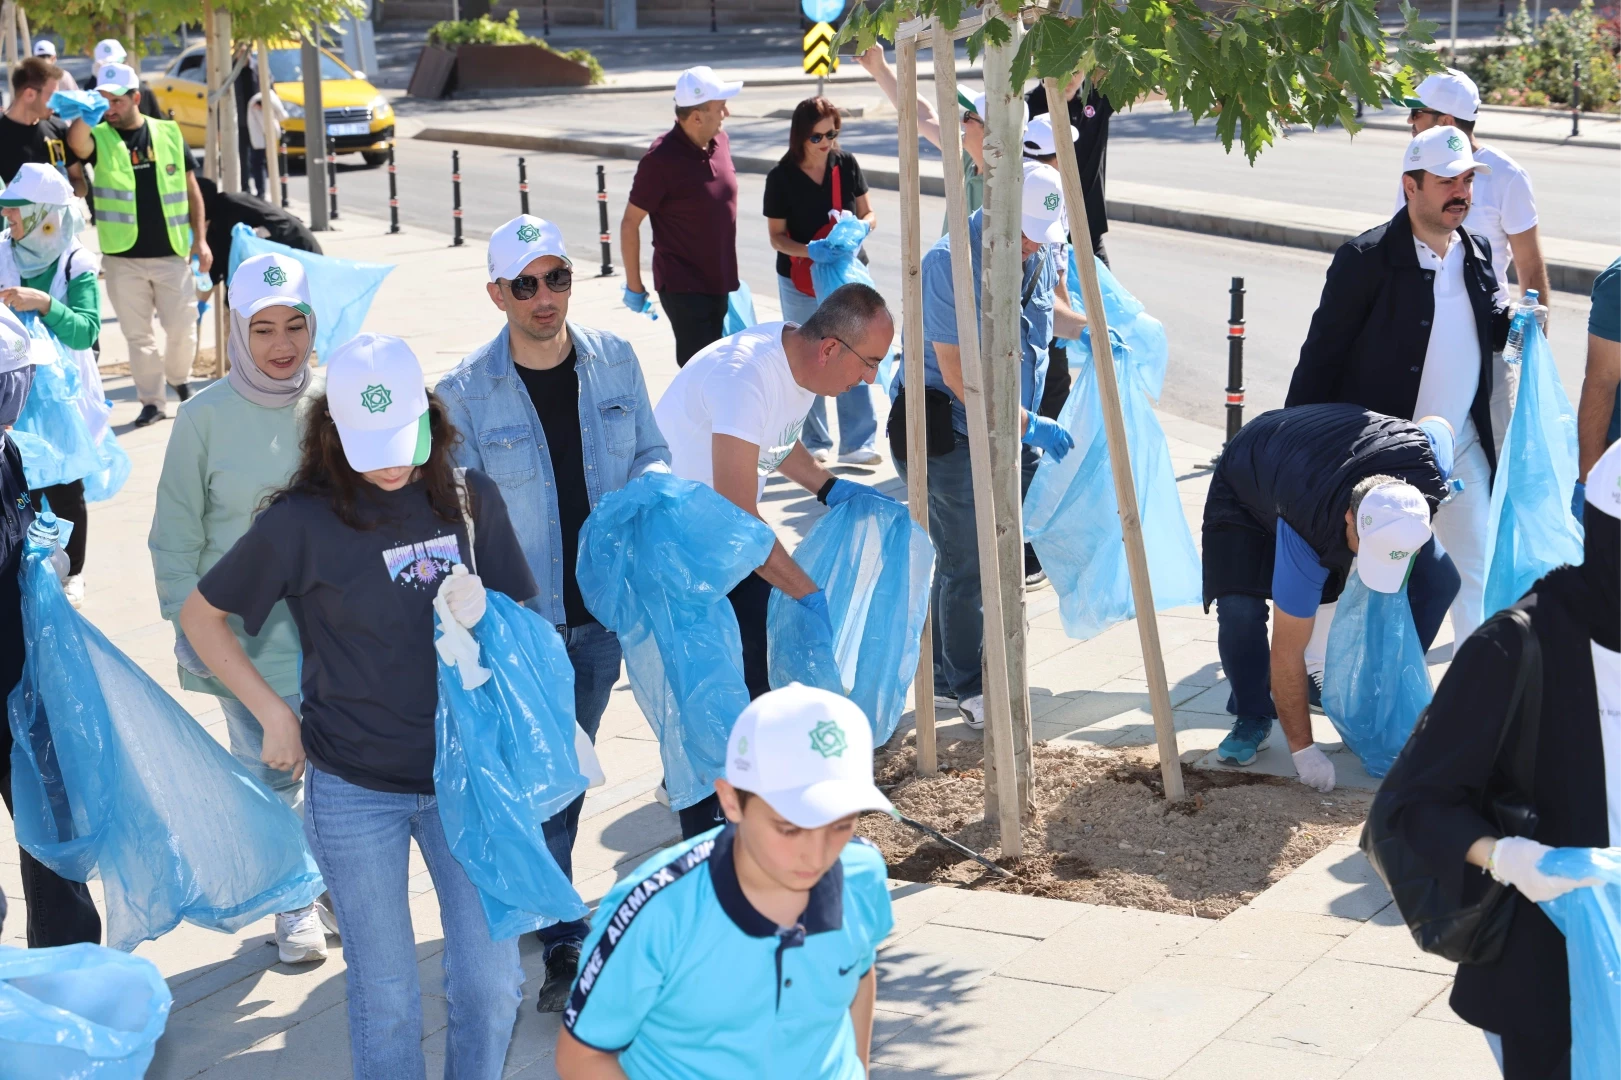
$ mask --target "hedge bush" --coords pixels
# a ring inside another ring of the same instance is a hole
[[[588,67],[591,72],[591,82],[596,85],[605,81],[605,73],[599,61],[586,49],[558,50],[543,40],[526,34],[518,26],[518,11],[511,10],[504,21],[495,20],[486,15],[473,19],[457,21],[447,20],[436,23],[429,30],[428,43],[452,49],[462,45],[492,45],[523,44],[536,45]]]
[[[1503,25],[1502,34],[1512,42],[1461,54],[1455,64],[1477,82],[1486,103],[1538,107],[1571,105],[1573,62],[1581,67],[1581,109],[1614,112],[1621,106],[1621,79],[1618,75],[1618,58],[1621,54],[1621,27],[1613,7],[1598,12],[1591,0],[1586,0],[1567,13],[1551,8],[1540,26],[1534,26],[1523,0],[1518,9]]]

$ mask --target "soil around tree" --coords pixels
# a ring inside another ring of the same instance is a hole
[[[1023,824],[1024,855],[1016,860],[1001,858],[999,827],[983,818],[983,745],[978,741],[953,741],[938,748],[939,773],[930,777],[917,776],[915,732],[896,749],[880,750],[875,762],[876,780],[900,813],[930,826],[1012,872],[1004,879],[936,840],[883,814],[864,815],[856,831],[880,846],[893,878],[1215,918],[1231,913],[1330,844],[1357,833],[1372,800],[1369,793],[1337,790],[1325,796],[1288,777],[1183,766],[1187,800],[1172,804],[1163,799],[1156,749],[1149,747],[1123,749],[1034,745],[1035,809]]]

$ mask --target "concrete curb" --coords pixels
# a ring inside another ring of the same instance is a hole
[[[1621,149],[1621,138],[1612,132],[1608,141],[1593,141],[1580,136],[1572,137],[1568,136],[1560,137],[1518,133],[1494,129],[1481,134],[1486,142],[1510,141],[1615,152]],[[1364,118],[1361,122],[1364,128],[1373,129],[1408,131],[1410,126],[1406,122]],[[1607,118],[1603,122],[1616,123],[1613,119]]]
[[[1364,228],[1311,224],[1309,209],[1293,220],[1280,216],[1244,215],[1205,208],[1212,200],[1199,193],[1166,190],[1175,199],[1106,198],[1109,219],[1236,239],[1327,252],[1334,251],[1359,234]],[[645,144],[561,135],[544,135],[448,128],[426,127],[413,137],[420,140],[540,152],[572,153],[638,161],[645,154]],[[1551,287],[1558,290],[1587,294],[1603,266],[1547,259]],[[898,170],[864,165],[863,173],[872,188],[900,190]],[[778,158],[734,154],[733,165],[740,172],[765,174],[779,163]],[[919,177],[919,190],[924,195],[944,196],[944,178],[926,173]],[[1322,214],[1323,218],[1343,217],[1343,212]],[[1116,190],[1143,185],[1117,184]]]

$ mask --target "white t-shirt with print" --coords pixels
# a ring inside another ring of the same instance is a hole
[[[1591,642],[1591,651],[1599,710],[1606,780],[1609,839],[1610,846],[1621,846],[1621,654]]]
[[[1513,257],[1508,238],[1538,225],[1538,216],[1529,174],[1511,158],[1493,147],[1484,145],[1472,154],[1476,161],[1490,167],[1490,173],[1475,173],[1471,209],[1463,223],[1465,231],[1484,237],[1490,244],[1493,269],[1500,287],[1507,287],[1507,268]],[[1399,211],[1406,203],[1405,192],[1398,177],[1396,207]]]
[[[759,446],[758,470],[762,490],[765,476],[776,470],[795,445],[816,395],[795,383],[782,340],[787,322],[763,323],[713,343],[695,355],[676,376],[655,407],[655,417],[671,451],[671,470],[675,475],[713,487],[712,436],[718,434],[728,435]]]

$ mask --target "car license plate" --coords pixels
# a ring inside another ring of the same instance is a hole
[[[369,123],[363,122],[341,123],[328,125],[327,133],[332,136],[349,136],[364,135],[369,133]]]

